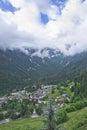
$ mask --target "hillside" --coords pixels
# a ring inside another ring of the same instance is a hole
[[[4,50],[6,51],[0,50],[0,93],[5,93],[10,91],[13,89],[21,89],[25,87],[31,88],[30,87],[34,84],[42,84],[40,83],[47,84],[55,84],[59,83],[59,82],[67,79],[71,79],[76,75],[80,73],[80,71],[85,70],[87,67],[87,52],[85,52],[72,56],[64,56],[59,50],[49,49],[51,48],[46,48],[42,50],[38,51],[37,49],[32,49],[32,48],[27,50],[27,54],[19,50]]]
[[[67,122],[64,123],[64,125],[67,129],[68,130],[87,130],[87,107],[84,107],[86,108],[73,112],[68,114],[68,118]],[[30,118],[26,118],[28,119],[23,119],[15,121],[13,121],[7,124],[0,125],[0,130],[37,130],[43,126],[43,124],[41,122],[41,118],[32,119]]]
[[[83,109],[75,112],[73,112],[69,114],[68,113],[69,119],[65,124],[64,122],[64,125],[68,130],[85,130],[87,129],[87,107]],[[83,128],[84,128],[85,129],[83,129]]]

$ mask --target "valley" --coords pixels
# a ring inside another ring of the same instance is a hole
[[[46,107],[48,103],[51,98],[55,101],[54,102],[53,106],[55,107],[55,111],[57,112],[55,116],[60,118],[57,122],[56,121],[57,125],[62,125],[67,129],[71,130],[75,129],[78,130],[83,128],[86,129],[87,123],[86,117],[85,117],[84,113],[87,109],[87,75],[86,61],[87,56],[87,52],[85,52],[72,56],[64,56],[59,50],[55,51],[56,50],[49,49],[45,48],[47,49],[41,50],[39,55],[36,55],[37,52],[38,54],[38,50],[31,50],[33,49],[28,50],[28,54],[26,54],[18,50],[10,51],[12,50],[0,51],[1,55],[0,56],[2,62],[0,64],[1,69],[0,70],[1,77],[0,80],[0,114],[1,125],[0,126],[1,130],[5,129],[5,125],[7,129],[9,125],[14,124],[14,128],[10,125],[11,130],[18,130],[16,129],[23,130],[21,129],[27,130],[25,129],[30,130],[37,129],[43,127],[43,123],[42,122],[40,127],[38,124],[44,117],[43,114],[44,114]],[[79,121],[78,123],[77,119],[74,125],[74,115]],[[49,55],[42,56],[44,51]],[[79,116],[78,118],[80,112],[82,113],[80,118]],[[20,124],[23,120],[23,123],[20,127]],[[25,124],[28,123],[28,120],[31,124]],[[5,82],[2,81],[7,81]]]
[[[37,86],[42,84],[46,85],[50,85],[50,84],[54,85],[59,83],[65,80],[70,80],[72,81],[75,76],[79,75],[81,71],[83,71],[87,69],[87,52],[83,52],[79,54],[77,54],[73,56],[66,56],[63,54],[58,50],[53,49],[49,48],[44,48],[43,50],[39,50],[30,48],[31,49],[26,50],[27,52],[27,54],[17,49],[13,50],[9,50],[9,49],[2,51],[4,50],[0,50],[0,94],[2,95],[6,93],[7,94],[13,90],[15,89],[18,91],[23,90],[21,89],[27,88],[27,90],[32,91],[32,86],[35,85]],[[46,53],[47,55],[43,54]]]
[[[74,90],[76,80],[75,82],[70,82],[68,79],[66,82],[62,82],[58,85],[47,85],[49,86],[42,85],[37,89],[32,92],[29,92],[25,90],[9,93],[11,94],[7,97],[6,97],[1,98],[0,101],[2,100],[2,102],[0,102],[1,105],[0,111],[0,120],[2,120],[6,119],[4,118],[10,119],[10,123],[2,124],[0,126],[0,130],[6,130],[4,129],[14,130],[18,130],[16,129],[23,130],[21,129],[28,130],[37,130],[42,127],[43,127],[43,122],[40,120],[43,120],[44,117],[43,114],[45,112],[46,106],[50,98],[53,98],[54,102],[54,104],[56,111],[58,111],[57,116],[56,114],[57,118],[59,115],[60,119],[58,119],[58,125],[62,124],[66,129],[71,130],[75,129],[78,130],[82,130],[83,126],[84,128],[84,130],[87,128],[87,118],[86,114],[87,108],[87,101],[85,97],[85,94],[83,98],[80,97],[79,92],[77,96],[76,94],[76,90]],[[34,112],[39,116],[33,116]],[[1,118],[1,113],[3,113],[4,114],[2,119]],[[85,74],[82,74],[78,79],[83,75],[84,75],[85,78]],[[5,100],[3,100],[5,98],[7,99]],[[81,82],[80,85],[82,85]],[[78,86],[79,85],[75,86],[78,87]],[[22,124],[22,125],[19,124],[23,123]],[[85,93],[84,91],[83,93]],[[40,122],[42,123],[39,123]],[[41,125],[38,125],[39,124]]]
[[[0,130],[87,130],[87,34],[87,0],[0,0]]]

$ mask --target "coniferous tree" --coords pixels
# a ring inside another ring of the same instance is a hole
[[[87,98],[87,71],[84,71],[80,73],[81,74],[77,77],[78,78],[74,80],[75,85],[74,88],[74,97],[80,96],[80,98],[85,99],[83,98]]]
[[[56,114],[55,110],[56,111],[53,106],[53,99],[49,99],[49,101],[47,105],[47,108],[45,116],[45,120],[43,121],[44,123],[44,128],[42,129],[39,130],[66,130],[63,126],[59,125],[59,127],[56,122],[57,122]]]

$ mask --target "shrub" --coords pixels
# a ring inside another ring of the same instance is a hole
[[[64,109],[68,112],[70,112],[74,111],[79,110],[87,106],[87,100],[82,100],[84,101],[79,101],[75,103],[73,103],[69,106]]]
[[[56,115],[57,121],[56,123],[59,124],[65,122],[68,118],[66,110],[62,109],[58,111]]]
[[[71,105],[67,107],[64,109],[68,112],[71,112],[76,110],[75,106],[73,105]]]
[[[0,120],[3,120],[4,116],[3,117],[3,113],[0,113]]]

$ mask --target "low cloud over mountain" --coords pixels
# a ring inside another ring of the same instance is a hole
[[[57,48],[67,55],[72,55],[76,53],[83,52],[81,51],[87,50],[87,14],[86,16],[87,10],[87,0],[37,0],[1,0],[0,5],[0,47],[5,49],[6,48],[11,48],[11,49],[15,48],[19,48],[24,51],[24,47],[44,48],[47,47],[53,48]]]

